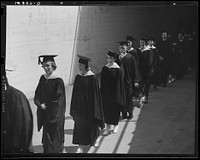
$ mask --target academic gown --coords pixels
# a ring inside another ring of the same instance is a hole
[[[8,86],[7,90],[5,92],[5,112],[2,113],[3,120],[2,118],[3,123],[2,130],[3,128],[2,141],[2,152],[5,153],[29,153],[33,152],[32,140],[33,130],[33,117],[31,109],[31,107],[28,100],[24,94],[19,90],[11,86]]]
[[[151,83],[157,85],[159,84],[159,80],[160,66],[160,57],[158,49],[155,47],[153,46],[150,48],[153,56],[153,64],[152,68],[153,66],[152,70],[153,68],[153,73],[151,79]]]
[[[153,62],[153,55],[152,51],[148,48],[145,49],[140,51],[139,56],[139,67],[142,79],[142,81],[146,80],[151,78],[152,74]]]
[[[134,96],[134,89],[135,91],[134,83],[140,83],[141,79],[140,71],[138,66],[136,62],[134,57],[130,54],[128,53],[124,55],[126,56],[121,57],[121,55],[118,56],[116,60],[116,62],[120,67],[122,71],[125,86],[126,98],[126,103],[125,107],[128,112],[131,112],[133,107],[132,104],[132,99],[131,101],[133,94]]]
[[[70,110],[70,114],[73,118],[74,122],[73,139],[72,142],[73,144],[86,145],[94,145],[99,135],[99,127],[103,129],[105,127],[104,124],[104,119],[103,112],[101,95],[100,91],[97,77],[90,71],[88,71],[87,74],[83,75],[80,74],[76,75],[75,79],[74,84],[71,101]]]
[[[163,59],[161,62],[161,65],[165,72],[166,70],[167,74],[170,74],[172,71],[173,70],[172,59],[173,55],[172,57],[172,44],[170,40],[168,38],[166,41],[160,40],[158,43],[158,47],[160,55],[161,57],[162,55]]]
[[[115,125],[117,125],[119,121],[120,112],[122,108],[125,104],[125,89],[124,82],[121,69],[120,68],[115,62],[114,65],[110,66],[107,65],[102,68],[101,75],[101,91],[103,106],[104,115],[105,119],[105,123]]]
[[[136,50],[133,48],[132,48],[127,52],[130,54],[134,57],[137,64],[138,65],[139,61],[138,63],[139,60],[137,50]]]
[[[44,151],[44,153],[58,153],[62,152],[64,145],[63,147],[64,141],[64,127],[65,117],[66,103],[65,88],[63,80],[57,76],[52,74],[49,78],[45,78],[43,74],[40,78],[39,83],[35,92],[34,103],[38,106],[37,111],[38,131],[43,127],[43,133],[42,140]],[[45,110],[41,109],[40,104],[45,103],[47,108]]]

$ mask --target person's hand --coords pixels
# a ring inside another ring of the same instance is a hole
[[[47,108],[44,102],[42,105],[41,103],[41,108],[45,110]]]
[[[135,87],[139,87],[139,84],[137,83],[135,83]]]

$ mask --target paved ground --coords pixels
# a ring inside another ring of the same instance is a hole
[[[197,117],[197,110],[195,101],[196,99],[196,73],[194,69],[192,73],[185,75],[184,80],[178,80],[173,83],[168,85],[166,88],[160,87],[156,90],[151,90],[149,103],[144,105],[142,108],[134,108],[134,118],[131,120],[124,120],[120,121],[118,133],[116,134],[111,134],[107,136],[100,136],[100,145],[98,148],[90,147],[89,146],[84,148],[84,153],[98,153],[94,155],[115,156],[140,156],[138,155],[148,156],[148,154],[155,156],[159,154],[163,155],[165,154],[173,156],[180,154],[184,157],[184,155],[193,155],[195,153],[195,139],[195,128],[195,120]],[[75,153],[77,146],[72,144],[73,122],[72,118],[69,115],[69,109],[71,97],[72,86],[66,86],[67,100],[67,104],[65,128],[65,149],[67,153],[64,156],[72,155],[68,153]],[[41,142],[42,136],[42,132],[37,132],[36,123],[36,107],[31,99],[30,102],[34,116],[34,126],[33,143],[35,152],[42,153],[42,146]]]

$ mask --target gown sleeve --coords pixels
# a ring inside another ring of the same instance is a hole
[[[42,127],[44,122],[44,112],[41,108],[40,105],[41,107],[41,102],[39,100],[41,96],[41,90],[42,80],[42,76],[41,76],[37,87],[35,92],[34,101],[35,105],[39,108],[37,108],[37,127],[39,132]]]
[[[102,102],[101,95],[99,87],[98,80],[96,76],[93,76],[93,79],[91,81],[91,96],[93,96],[92,101],[94,108],[94,117],[97,122],[98,125],[103,129],[105,126],[104,122],[103,107]]]

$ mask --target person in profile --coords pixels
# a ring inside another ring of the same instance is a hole
[[[128,52],[128,46],[126,41],[120,41],[119,44],[119,50],[120,54],[117,57],[116,62],[120,67],[122,71],[124,80],[126,96],[126,103],[121,112],[122,112],[122,119],[132,119],[133,117],[133,104],[132,100],[134,93],[134,89],[139,86],[140,80],[141,82],[141,77],[140,73],[139,68],[135,60],[134,56],[133,56],[129,53]]]
[[[42,135],[43,151],[45,153],[65,153],[64,146],[64,124],[65,120],[66,102],[65,88],[63,80],[55,73],[55,71],[57,67],[54,58],[57,55],[41,55],[43,56],[39,56],[39,64],[41,63],[43,68],[44,68],[45,74],[43,74],[40,78],[38,85],[36,89],[34,98],[34,102],[37,107],[37,112],[38,132],[43,126],[43,137]],[[41,57],[43,57],[43,61],[41,62]]]
[[[77,150],[76,153],[83,153],[83,148],[86,144],[87,145],[93,146],[98,148],[99,142],[100,127],[102,129],[105,127],[101,96],[98,79],[96,75],[92,72],[89,66],[89,61],[91,61],[91,59],[87,57],[79,55],[78,54],[79,60],[79,67],[80,73],[76,75],[74,83],[71,101],[70,110],[70,114],[73,118],[74,122],[73,137],[72,143],[74,144],[78,144],[79,145]]]
[[[4,75],[2,75],[2,85],[4,92],[5,97],[4,102],[5,102],[2,106],[2,153],[34,153],[32,142],[33,130],[33,116],[32,112],[31,107],[27,98],[22,91],[19,90],[10,85],[7,78],[6,73],[6,71],[13,71],[11,70],[6,70]]]
[[[122,72],[119,66],[115,61],[117,56],[117,54],[112,51],[108,51],[106,58],[107,62],[107,64],[102,68],[101,75],[101,91],[103,106],[104,116],[106,125],[106,129],[103,135],[107,135],[111,133],[111,126],[115,126],[114,127],[112,132],[115,134],[119,131],[118,130],[119,125],[118,125],[120,117],[120,112],[125,104],[125,98],[126,100],[125,93],[125,87]]]
[[[133,46],[134,41],[136,41],[135,38],[134,38],[131,36],[126,36],[126,40],[128,47],[127,52],[133,56],[134,57],[137,64],[137,66],[139,62],[137,61],[139,60],[137,51]]]

